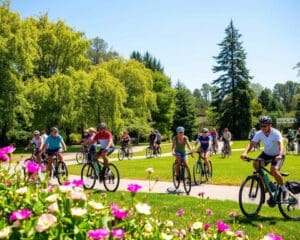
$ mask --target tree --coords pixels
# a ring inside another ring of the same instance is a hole
[[[251,128],[251,117],[250,102],[253,95],[249,87],[249,82],[251,77],[247,68],[246,67],[246,54],[239,39],[242,35],[238,33],[238,30],[234,28],[232,20],[229,25],[225,30],[226,35],[223,41],[218,45],[221,47],[221,51],[217,57],[213,57],[216,59],[217,65],[213,67],[213,73],[222,73],[217,79],[213,81],[213,84],[216,88],[214,95],[213,106],[215,107],[214,111],[218,113],[218,117],[217,122],[221,128],[227,127],[232,131],[233,135],[236,139],[246,138],[250,128]]]
[[[176,132],[176,128],[179,126],[183,126],[185,129],[185,135],[187,135],[191,139],[197,130],[196,123],[197,111],[195,103],[195,100],[192,94],[189,89],[188,89],[180,82],[178,82],[175,88],[176,92],[175,97],[175,109],[173,119],[173,123],[172,128],[174,135]]]
[[[149,53],[148,51],[143,55],[139,52],[134,50],[130,56],[131,59],[134,59],[145,64],[145,66],[153,71],[158,71],[162,73],[164,72],[164,69],[161,64],[159,60],[158,60]]]

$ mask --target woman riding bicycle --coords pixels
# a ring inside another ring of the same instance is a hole
[[[201,132],[198,136],[195,143],[195,150],[196,148],[198,143],[200,143],[200,145],[198,149],[197,148],[197,153],[203,158],[205,163],[209,170],[209,173],[211,173],[211,168],[210,164],[208,160],[209,154],[210,141],[210,137],[208,135],[209,132],[207,128],[203,128]]]
[[[187,136],[184,135],[184,131],[185,131],[184,127],[179,126],[176,130],[177,134],[173,139],[172,150],[173,157],[174,156],[176,156],[176,175],[178,179],[179,177],[179,173],[181,161],[183,162],[183,164],[187,166],[187,156],[186,147],[187,145],[191,153],[192,151],[192,149]]]

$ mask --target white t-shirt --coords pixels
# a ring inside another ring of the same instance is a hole
[[[35,145],[35,148],[38,148],[36,149],[40,148],[42,142],[42,138],[40,137],[38,138],[33,138],[30,142],[30,143]]]
[[[282,136],[280,132],[277,129],[271,128],[270,133],[267,137],[261,130],[256,133],[252,140],[252,141],[257,143],[257,142],[261,141],[264,145],[264,153],[271,156],[276,156],[280,154],[279,149],[278,142],[282,142]]]

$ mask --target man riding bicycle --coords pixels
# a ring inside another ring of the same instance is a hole
[[[150,146],[153,150],[154,155],[156,152],[156,143],[157,137],[154,129],[153,129],[150,134],[149,137],[149,142]]]
[[[129,151],[128,149],[131,142],[131,139],[129,134],[128,131],[124,131],[121,137],[121,142],[120,140],[121,149],[122,147],[127,155]]]
[[[254,146],[260,141],[264,143],[264,149],[262,153],[258,156],[257,161],[253,162],[253,165],[256,171],[261,163],[261,166],[265,166],[271,162],[271,166],[270,171],[279,185],[281,186],[283,193],[283,200],[287,200],[288,195],[287,193],[287,189],[283,182],[283,179],[279,170],[282,165],[284,161],[284,147],[281,133],[276,129],[272,127],[272,119],[267,116],[263,116],[259,119],[261,130],[257,132],[253,138],[250,143],[246,148],[243,154],[241,155],[241,159],[244,159]]]
[[[67,148],[62,136],[60,134],[59,136],[58,130],[56,127],[52,127],[50,130],[50,135],[48,136],[44,145],[44,149],[46,149],[46,153],[48,156],[48,160],[47,171],[49,171],[50,173],[52,163],[53,161],[53,155],[56,154],[57,154],[57,156],[58,160],[63,161],[62,151],[67,151]]]
[[[230,130],[229,132],[228,128],[224,128],[223,135],[222,133],[223,147],[225,151],[225,148],[229,156],[231,155],[231,148],[230,144],[232,136]]]
[[[214,150],[216,153],[218,150],[218,133],[216,129],[217,128],[212,128],[211,132],[210,133],[211,140],[214,147],[213,151]]]
[[[98,161],[99,157],[101,156],[103,160],[104,166],[105,166],[102,170],[102,176],[104,175],[107,165],[108,167],[109,161],[108,157],[114,150],[114,146],[111,132],[109,130],[108,131],[105,123],[100,123],[98,127],[98,131],[90,141],[89,144],[91,145],[96,143],[99,142],[101,146],[100,150],[98,152],[97,151],[95,156],[97,161]]]
[[[41,162],[41,155],[44,144],[44,140],[43,139],[40,135],[40,131],[36,130],[33,132],[34,136],[27,146],[26,146],[24,150],[27,150],[30,145],[33,145],[34,147],[34,154],[33,152],[35,159],[36,157],[37,162]]]
[[[177,135],[173,138],[172,151],[173,156],[176,156],[176,175],[178,179],[176,180],[179,180],[179,173],[181,161],[183,161],[183,164],[187,166],[187,158],[186,147],[187,145],[191,153],[192,151],[192,149],[187,136],[184,135],[184,131],[185,131],[184,127],[180,127],[182,126],[176,128]]]
[[[205,163],[209,170],[209,173],[211,173],[211,168],[210,164],[208,160],[209,154],[210,141],[210,137],[208,135],[209,132],[207,128],[203,128],[201,132],[202,133],[201,135],[199,134],[196,140],[195,145],[195,150],[196,148],[198,143],[200,143],[200,145],[198,149],[197,148],[197,153],[203,158]]]

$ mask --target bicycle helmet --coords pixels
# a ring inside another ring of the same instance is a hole
[[[50,130],[50,132],[54,132],[54,131],[58,132],[58,129],[56,127],[52,127]]]
[[[272,119],[270,117],[266,116],[262,116],[259,120],[259,123],[262,124],[271,124],[272,123]]]
[[[98,126],[99,129],[105,129],[106,128],[106,124],[102,122],[102,124],[101,122]]]
[[[40,135],[40,131],[36,130],[32,133],[35,135]]]
[[[206,128],[203,128],[202,131],[204,133],[208,133],[210,131]]]
[[[185,131],[184,127],[180,126],[176,128],[176,132],[179,133],[180,132],[184,132]]]

